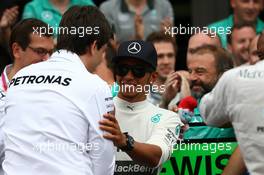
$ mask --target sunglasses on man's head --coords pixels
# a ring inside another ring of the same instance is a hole
[[[144,77],[147,72],[150,72],[154,71],[150,68],[146,67],[142,65],[129,65],[123,64],[119,64],[115,66],[114,69],[115,74],[119,76],[123,76],[127,75],[129,71],[131,71],[134,77],[139,78],[140,78]]]

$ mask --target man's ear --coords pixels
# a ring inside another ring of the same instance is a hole
[[[227,49],[232,55],[232,48],[231,44],[228,43],[227,45]]]
[[[20,53],[22,50],[21,46],[17,43],[15,42],[14,42],[11,47],[12,50],[11,51],[14,57],[15,58],[19,58]]]
[[[94,55],[96,50],[97,50],[97,41],[96,40],[90,45],[89,50],[90,54],[93,56]]]
[[[158,76],[158,74],[155,70],[155,72],[152,72],[150,78],[150,84],[153,84],[156,80]]]
[[[230,0],[230,4],[233,9],[237,6],[236,5],[235,0]]]

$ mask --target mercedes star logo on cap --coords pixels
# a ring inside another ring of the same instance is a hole
[[[136,54],[140,52],[141,50],[141,45],[137,42],[132,42],[128,47],[128,52],[132,54]]]

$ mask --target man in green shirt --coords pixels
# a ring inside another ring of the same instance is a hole
[[[227,18],[209,25],[208,27],[212,29],[216,29],[220,37],[222,44],[223,48],[227,48],[227,39],[226,35],[231,33],[231,28],[232,28],[234,24],[247,23],[251,23],[255,25],[256,27],[256,34],[261,33],[264,28],[264,22],[259,19],[258,16],[263,7],[263,3],[262,0],[230,0],[231,6],[233,10],[233,14],[228,17]]]
[[[94,3],[90,0],[33,0],[25,5],[25,6],[22,17],[23,19],[28,18],[36,18],[45,22],[50,26],[54,28],[58,27],[62,17],[63,13],[72,6],[75,5],[94,5]]]
[[[219,47],[211,45],[203,45],[196,48],[192,49],[187,57],[187,65],[190,75],[190,85],[192,96],[199,102],[199,101],[203,95],[211,91],[221,76],[226,70],[231,69],[233,65],[231,57],[225,50]],[[198,108],[194,108],[194,114],[188,119],[191,119],[187,121],[190,127],[184,132],[184,139],[209,139],[230,138],[235,138],[234,132],[232,128],[225,128],[225,129],[206,126],[203,120],[200,115]]]

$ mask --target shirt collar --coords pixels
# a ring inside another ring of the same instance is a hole
[[[144,101],[143,101],[132,103],[129,102],[122,99],[118,97],[114,97],[115,107],[120,109],[124,111],[132,112],[146,109],[149,103],[146,98]]]
[[[259,33],[261,33],[263,29],[263,23],[258,17],[257,19],[256,28],[256,32]]]
[[[229,15],[226,21],[226,26],[229,26],[233,27],[234,23],[234,17],[232,13],[231,15]]]
[[[8,87],[9,81],[7,74],[7,69],[10,69],[12,65],[12,64],[8,65],[4,68],[3,74],[2,72],[1,76],[1,80],[4,91],[6,91]]]
[[[121,12],[125,13],[130,11],[129,10],[129,9],[127,4],[125,0],[121,0]],[[147,5],[150,10],[153,10],[154,8],[154,0],[147,0]]]
[[[262,23],[264,23],[259,19],[261,18],[257,18],[256,25],[256,31],[257,33],[261,33],[263,29],[263,27]],[[232,14],[233,15],[229,15],[229,18],[228,16],[226,23],[227,21],[227,26],[229,26],[233,27],[234,25],[234,15]]]
[[[43,8],[47,10],[49,10],[56,11],[57,13],[57,11],[49,1],[50,0],[42,0]]]
[[[50,0],[43,0],[42,2],[44,9],[52,11],[54,11],[59,14],[61,13],[48,1]],[[68,6],[68,8],[69,8],[74,5],[76,5],[80,2],[77,0],[70,0],[70,2]]]
[[[84,68],[84,69],[88,71],[85,66],[81,60],[81,59],[77,54],[70,51],[69,51],[62,49],[60,50],[59,50],[53,53],[50,58],[49,60],[52,61],[55,59],[58,59],[56,60],[60,59],[69,61],[79,65]]]

